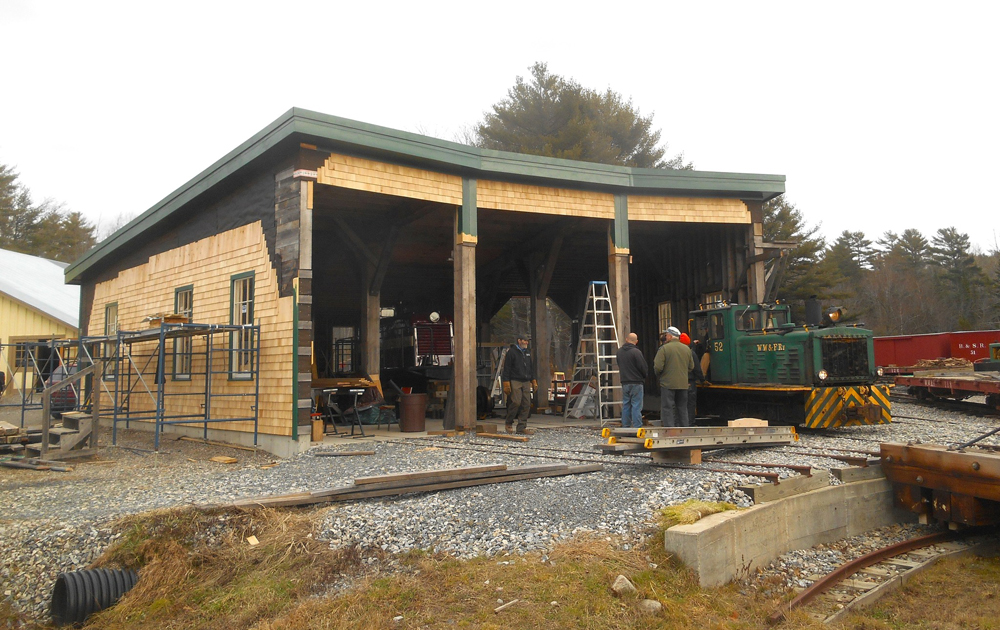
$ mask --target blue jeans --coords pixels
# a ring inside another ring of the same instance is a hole
[[[642,420],[641,413],[643,404],[644,390],[644,385],[641,383],[623,383],[622,388],[623,399],[622,406],[622,418],[621,423],[623,428],[638,428],[642,426]]]

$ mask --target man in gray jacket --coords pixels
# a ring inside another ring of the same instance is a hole
[[[685,427],[690,426],[687,407],[688,373],[695,368],[691,350],[679,341],[680,331],[671,325],[664,334],[665,342],[658,350],[654,360],[654,371],[659,381],[661,397],[661,426],[674,426]]]
[[[622,390],[622,417],[621,422],[623,428],[638,428],[642,426],[642,419],[641,415],[644,393],[644,383],[648,370],[648,365],[641,351],[637,346],[638,339],[636,333],[629,333],[626,337],[626,341],[617,352],[617,361]]]

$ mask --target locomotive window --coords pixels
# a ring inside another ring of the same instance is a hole
[[[702,340],[708,340],[708,315],[697,315],[694,322],[695,330],[695,339]]]
[[[761,317],[762,313],[755,308],[751,307],[747,307],[747,309],[743,310],[736,319],[736,329],[742,331],[757,331],[761,330]]]
[[[714,314],[710,316],[710,326],[709,324],[710,339],[722,339],[725,337],[724,326],[724,322],[722,314]]]
[[[765,324],[765,328],[771,329],[772,328],[779,328],[788,322],[788,313],[785,311],[768,311],[766,317]]]

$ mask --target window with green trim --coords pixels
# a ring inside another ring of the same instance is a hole
[[[175,380],[190,380],[192,368],[193,337],[181,337],[174,339],[174,355],[173,368],[174,366],[173,376]],[[193,322],[193,285],[188,285],[175,289],[174,314],[183,315],[187,318],[187,323]]]
[[[107,303],[105,309],[104,332],[105,336],[115,336],[119,330],[118,313],[118,302]],[[115,356],[115,349],[117,345],[117,341],[105,343],[102,352],[106,358]],[[110,369],[105,370],[105,380],[115,380],[117,373],[117,362],[114,362]]]
[[[235,325],[248,326],[254,324],[254,272],[234,275],[231,279],[231,323]],[[230,334],[231,345],[230,360],[230,379],[252,379],[254,366],[253,337],[253,329],[247,328],[239,331],[235,331]]]

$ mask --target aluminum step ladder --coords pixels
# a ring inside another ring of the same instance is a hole
[[[602,427],[610,420],[621,415],[621,388],[616,355],[620,345],[607,283],[602,281],[592,281],[589,286],[586,310],[581,323],[579,342],[564,412],[564,418],[577,418],[592,417],[600,421]],[[617,414],[611,410],[615,406],[620,407]]]

